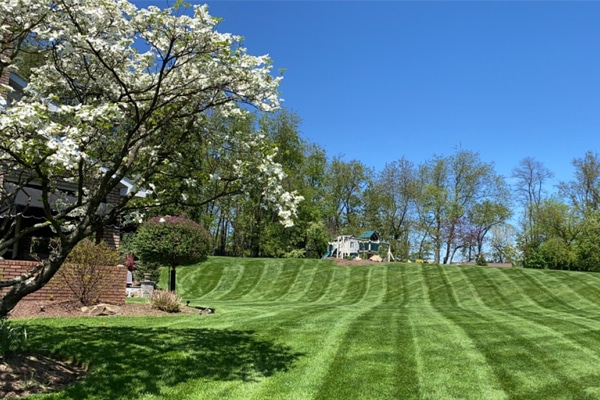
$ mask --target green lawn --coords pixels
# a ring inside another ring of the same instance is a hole
[[[202,265],[178,268],[178,292],[194,306],[216,307],[216,316],[178,316],[158,318],[126,318],[120,317],[41,320],[27,321],[34,345],[89,365],[88,379],[59,393],[38,397],[64,399],[479,399],[600,399],[600,274],[477,267],[436,266],[392,263],[340,268],[327,261],[212,258]]]

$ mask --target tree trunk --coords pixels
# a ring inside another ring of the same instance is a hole
[[[170,268],[169,283],[169,291],[174,293],[176,290],[176,268],[175,266],[171,266]]]

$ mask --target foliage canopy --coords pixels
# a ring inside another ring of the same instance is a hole
[[[144,262],[156,262],[166,266],[174,267],[204,261],[207,257],[211,248],[210,243],[210,237],[208,231],[196,222],[182,217],[170,217],[154,217],[140,226],[133,240],[133,249],[136,255]]]

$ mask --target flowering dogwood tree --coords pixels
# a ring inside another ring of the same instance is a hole
[[[273,161],[277,149],[270,148],[259,133],[214,130],[208,121],[217,116],[224,119],[242,118],[250,106],[266,112],[279,108],[278,88],[280,77],[272,77],[270,57],[249,55],[238,37],[216,31],[218,20],[210,15],[206,7],[160,9],[155,7],[140,9],[125,0],[7,0],[0,3],[0,74],[17,68],[12,63],[25,40],[35,41],[43,59],[40,67],[34,68],[24,98],[9,105],[0,99],[0,174],[11,177],[11,184],[1,187],[1,222],[0,253],[25,236],[49,227],[54,231],[59,244],[51,255],[28,273],[13,279],[1,281],[0,319],[6,315],[22,297],[42,287],[56,273],[71,250],[78,242],[128,214],[153,205],[173,202],[199,204],[232,194],[242,195],[254,187],[260,187],[268,204],[277,210],[284,225],[291,225],[300,196],[282,189],[282,167]],[[21,188],[35,184],[39,198],[28,201],[41,203],[44,219],[20,231],[16,226],[22,208],[14,207]],[[116,203],[106,208],[105,199],[127,177],[133,188]],[[69,182],[76,188],[68,198],[61,199],[59,184]],[[142,188],[150,194],[143,199],[134,197]]]

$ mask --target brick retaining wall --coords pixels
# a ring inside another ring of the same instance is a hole
[[[102,302],[114,304],[125,304],[126,290],[127,269],[124,267],[101,267],[107,272],[102,275],[102,279],[99,285],[100,290],[99,299]],[[26,296],[22,301],[63,301],[75,299],[73,294],[65,282],[63,275],[59,272],[43,287],[39,290]],[[37,262],[14,260],[0,260],[0,281],[7,280],[18,276],[28,271],[37,265]],[[7,292],[8,288],[0,289],[0,296]],[[65,272],[68,272],[69,265],[64,265],[61,269],[65,268]]]

